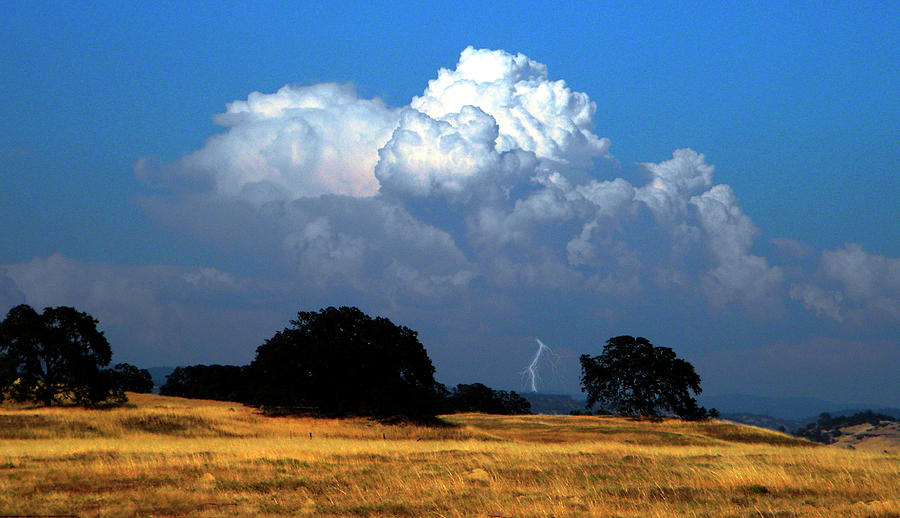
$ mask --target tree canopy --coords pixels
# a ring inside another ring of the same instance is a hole
[[[664,411],[685,419],[701,419],[716,414],[714,409],[710,412],[699,406],[690,393],[701,394],[700,379],[690,363],[677,357],[671,348],[653,346],[645,337],[619,336],[608,339],[600,356],[581,355],[580,359],[582,370],[582,390],[587,393],[587,405],[589,409],[598,403],[604,410],[621,415],[641,417],[659,417]]]
[[[252,398],[257,405],[288,407],[305,407],[323,414],[388,416],[402,414],[412,416],[433,416],[439,408],[440,388],[434,377],[435,370],[415,331],[395,324],[383,317],[372,318],[355,307],[329,307],[316,312],[300,312],[290,327],[278,332],[259,347],[249,369]]]
[[[501,390],[495,390],[480,383],[458,384],[450,393],[447,398],[447,412],[479,412],[493,414],[512,415],[531,414],[531,408],[530,402],[514,391],[509,392]]]
[[[160,387],[160,395],[183,397],[187,398],[245,402],[249,399],[246,376],[247,367],[231,365],[194,365],[185,367],[179,367],[167,376],[165,384]]]
[[[40,314],[28,305],[23,304],[12,308],[0,325],[0,397],[21,401],[31,400],[47,405],[55,403],[73,403],[83,405],[93,405],[114,396],[124,400],[124,395],[114,387],[112,378],[104,368],[111,361],[111,348],[103,333],[97,329],[98,321],[89,315],[66,306],[45,309]]]
[[[120,363],[108,370],[111,377],[112,386],[114,390],[135,392],[140,393],[152,393],[154,385],[150,372],[127,363]]]

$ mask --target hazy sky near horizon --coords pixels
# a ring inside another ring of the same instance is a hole
[[[608,337],[631,333],[671,348],[696,366],[706,392],[815,397],[900,407],[900,174],[900,5],[888,3],[704,4],[686,7],[677,3],[460,3],[432,6],[412,2],[340,5],[215,2],[137,7],[114,2],[31,2],[4,6],[0,34],[0,313],[23,301],[36,307],[72,305],[97,317],[118,360],[146,366],[249,362],[257,346],[300,311],[349,304],[417,330],[444,383],[475,382],[518,391],[538,338],[553,348],[555,363],[542,366],[541,390],[578,392],[578,354],[597,354]]]

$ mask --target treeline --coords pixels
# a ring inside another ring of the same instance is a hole
[[[435,370],[416,332],[380,317],[373,318],[354,307],[329,307],[316,312],[300,312],[289,328],[279,331],[257,348],[253,362],[245,366],[221,365],[199,365],[177,368],[168,377],[160,392],[165,395],[235,401],[275,411],[302,411],[325,415],[340,415],[432,417],[436,414],[467,411],[507,414],[530,413],[530,403],[514,392],[498,391],[478,383],[447,388],[434,379]],[[11,309],[0,325],[0,402],[7,399],[53,405],[105,406],[125,403],[125,392],[150,392],[154,388],[150,372],[122,362],[109,369],[112,351],[95,318],[69,307],[46,308],[40,313],[24,303]]]
[[[792,435],[825,444],[832,444],[842,435],[841,428],[867,424],[874,426],[884,421],[893,422],[898,420],[893,417],[868,410],[863,412],[859,412],[849,416],[833,416],[828,413],[822,413],[816,422],[808,424],[805,428],[798,428]]]
[[[314,312],[298,312],[296,320],[260,345],[249,365],[197,365],[174,369],[161,389],[161,395],[236,401],[272,412],[305,412],[319,415],[430,418],[440,413],[477,412],[500,414],[525,414],[531,411],[530,402],[514,392],[495,390],[480,383],[458,385],[450,389],[435,380],[435,369],[416,332],[382,317],[371,317],[354,307],[327,308]],[[125,402],[125,391],[149,392],[153,387],[150,372],[124,363],[108,369],[112,352],[95,319],[70,307],[45,308],[40,314],[25,304],[13,308],[0,324],[0,399],[28,400],[43,404],[109,405]],[[691,364],[679,358],[670,348],[655,346],[643,337],[620,336],[609,339],[599,356],[581,355],[582,390],[587,393],[587,406],[625,416],[656,419],[671,416],[692,420],[717,418],[718,412],[700,407],[692,394],[700,394],[700,378]]]
[[[160,395],[199,399],[206,399],[237,402],[251,405],[259,403],[253,392],[263,381],[254,378],[252,369],[248,366],[222,365],[197,365],[175,368],[160,388]],[[474,412],[509,415],[531,414],[531,406],[529,401],[514,391],[495,390],[481,383],[459,384],[449,390],[443,384],[437,384],[434,413],[439,414]],[[287,405],[294,410],[303,410],[330,415],[339,415],[339,413],[322,407]]]
[[[442,413],[479,412],[502,414],[530,414],[530,403],[514,392],[498,391],[479,383],[458,385],[449,390],[434,379],[434,368],[415,332],[381,317],[373,318],[354,307],[330,308],[314,312],[300,312],[290,327],[278,332],[258,348],[254,360],[248,365],[198,365],[175,368],[159,391],[163,395],[241,402],[275,412],[290,411],[336,416],[346,415],[427,417]]]

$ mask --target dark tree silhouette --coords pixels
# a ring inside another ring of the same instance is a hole
[[[245,402],[248,400],[246,374],[247,367],[228,365],[193,365],[195,366],[179,367],[167,376],[165,384],[160,387],[160,395],[183,397],[187,398]]]
[[[603,409],[621,415],[641,417],[658,417],[665,411],[684,419],[701,419],[718,415],[714,409],[708,413],[689,393],[701,394],[700,379],[690,363],[677,357],[671,348],[653,346],[645,337],[619,336],[608,340],[600,356],[581,355],[580,359],[582,367],[582,390],[587,393],[587,408],[599,403]]]
[[[325,414],[386,416],[401,415],[420,417],[433,416],[439,409],[440,388],[434,378],[434,368],[416,332],[381,317],[373,318],[354,307],[330,307],[316,312],[300,312],[290,327],[278,332],[257,349],[256,356],[250,367],[253,403],[264,406],[306,408]]]
[[[531,414],[531,407],[530,402],[515,392],[510,392],[492,389],[480,383],[458,384],[449,395],[447,401],[449,412],[479,412],[491,414],[501,414],[508,415]]]
[[[108,371],[112,379],[112,386],[114,390],[135,392],[140,393],[152,393],[154,386],[152,377],[149,371],[126,363],[119,363]]]
[[[25,304],[13,307],[0,325],[0,396],[19,401],[29,400],[48,405],[55,403],[73,403],[81,405],[94,405],[113,396],[111,375],[103,368],[110,363],[111,349],[102,332],[97,329],[98,321],[87,314],[68,307],[45,308],[41,314]]]

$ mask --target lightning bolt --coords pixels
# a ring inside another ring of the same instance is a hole
[[[544,344],[540,339],[536,338],[538,348],[531,362],[521,373],[524,386],[531,388],[529,389],[533,392],[537,392],[537,386],[539,379],[539,375],[537,370],[541,357],[546,353],[552,353],[551,348]]]

